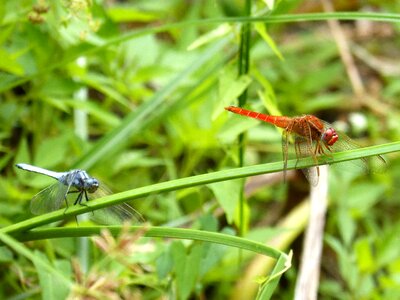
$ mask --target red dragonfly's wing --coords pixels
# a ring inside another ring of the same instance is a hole
[[[370,172],[379,172],[386,169],[386,162],[384,158],[380,155],[375,155],[377,156],[372,156],[367,158],[363,158],[356,160],[351,161],[352,165],[365,171]],[[348,136],[344,132],[336,131],[339,137],[337,141],[330,147],[333,152],[341,152],[361,148],[361,146]],[[327,122],[323,121],[325,129],[333,128],[333,126]]]
[[[319,176],[318,161],[315,154],[315,150],[317,146],[317,142],[305,138],[298,135],[295,140],[295,147],[297,159],[303,158],[307,158],[311,160],[315,165],[315,167],[301,169],[301,170],[311,185],[315,186],[318,184]]]
[[[317,142],[313,140],[314,133],[313,130],[317,130],[314,125],[309,123],[306,118],[293,118],[294,122],[287,127],[284,132],[282,144],[284,159],[284,170],[286,173],[288,154],[288,149],[289,139],[293,135],[296,158],[298,160],[302,158],[307,158],[311,160],[316,166],[318,163],[316,156],[316,152]],[[317,185],[319,173],[317,168],[301,169],[308,180],[313,186]],[[296,129],[297,133],[293,133]]]

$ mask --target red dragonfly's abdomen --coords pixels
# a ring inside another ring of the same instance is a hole
[[[289,125],[292,120],[293,119],[288,117],[282,116],[273,116],[260,113],[233,106],[228,106],[230,107],[225,107],[225,110],[227,110],[231,112],[249,117],[263,121],[285,129]]]

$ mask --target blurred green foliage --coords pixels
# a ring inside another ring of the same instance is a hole
[[[244,16],[243,1],[72,1],[19,0],[0,2],[0,222],[3,227],[30,218],[29,201],[34,194],[52,182],[40,176],[26,176],[15,170],[15,163],[24,162],[59,171],[80,167],[87,170],[116,193],[169,180],[236,167],[237,161],[237,136],[247,131],[245,161],[249,165],[282,160],[280,132],[271,126],[229,115],[222,108],[234,102],[247,87],[247,106],[254,110],[291,116],[311,113],[331,122],[363,145],[381,144],[400,140],[399,92],[399,28],[397,24],[364,20],[347,21],[342,24],[365,89],[362,98],[356,97],[336,44],[325,22],[282,23],[272,25],[252,23],[249,74],[237,77],[240,22],[206,22],[209,18]],[[232,296],[235,284],[245,276],[245,270],[254,255],[246,252],[239,261],[237,250],[220,245],[196,242],[142,238],[138,235],[125,233],[115,238],[104,233],[87,252],[89,270],[84,270],[84,264],[73,259],[81,251],[79,241],[71,238],[38,241],[25,244],[35,259],[14,249],[0,248],[1,273],[0,298],[56,299],[89,296],[95,299],[118,297],[128,299],[187,298],[225,299]],[[330,208],[327,219],[319,299],[394,299],[399,297],[400,253],[398,249],[400,160],[393,154],[386,157],[389,162],[386,172],[375,174],[333,168],[330,183]],[[181,226],[234,235],[238,224],[238,199],[241,179],[153,195],[130,202],[152,225]],[[283,229],[273,227],[307,196],[307,182],[300,175],[290,177],[287,183],[266,177],[248,179],[246,187],[248,200],[245,212],[249,238],[265,243],[281,234]],[[265,16],[306,12],[320,12],[321,8],[312,1],[253,1],[253,15]],[[293,267],[283,276],[275,294],[278,299],[292,299],[302,244],[291,240],[282,251],[294,250]],[[350,1],[345,10],[399,11],[398,4],[391,1]],[[49,267],[60,276],[49,276]],[[303,223],[304,215],[291,228]],[[73,221],[64,226],[77,226]],[[249,298],[256,292],[252,290],[248,292]]]

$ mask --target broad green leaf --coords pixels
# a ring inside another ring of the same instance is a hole
[[[363,238],[356,241],[355,246],[355,252],[358,265],[359,268],[361,272],[368,273],[370,274],[374,272],[376,268],[376,265],[373,253],[372,254],[372,249],[371,244],[368,238]]]
[[[182,299],[187,299],[190,295],[195,286],[197,279],[198,281],[200,267],[202,262],[204,244],[197,242],[191,248],[190,246],[190,251],[187,257],[184,271],[183,275],[184,279],[184,283],[181,287],[181,293]]]
[[[62,281],[56,276],[48,272],[49,265],[51,265],[46,256],[41,252],[35,250],[35,254],[39,259],[48,264],[48,266],[43,268],[42,264],[36,263],[37,260],[34,261],[35,265],[39,278],[41,289],[42,299],[65,299],[70,292],[70,288]],[[72,275],[71,266],[70,262],[66,260],[56,260],[54,263],[54,268],[64,276],[68,278]]]
[[[41,167],[46,168],[50,168],[55,166],[65,161],[65,156],[67,152],[68,148],[69,136],[67,135],[60,135],[53,138],[49,138],[39,143],[38,148],[35,155],[34,164]]]
[[[354,259],[353,257],[346,248],[346,246],[341,243],[338,239],[332,236],[328,235],[324,237],[327,243],[332,249],[335,253],[338,259],[338,263],[340,271],[343,277],[351,288],[356,288],[359,277],[359,273],[357,268],[354,263]]]
[[[340,235],[343,240],[345,245],[349,245],[351,244],[355,234],[357,226],[354,219],[351,216],[351,214],[347,207],[340,207],[337,212],[337,217],[338,221],[337,224]]]
[[[171,251],[172,244],[169,248],[166,249],[168,250],[161,253],[156,262],[158,279],[159,278],[161,280],[167,277],[169,272],[171,272],[174,267],[174,263]]]
[[[0,70],[4,72],[20,76],[24,75],[25,73],[23,66],[18,62],[16,58],[17,58],[15,54],[10,54],[4,49],[0,48]]]
[[[225,68],[220,77],[219,82],[219,90],[218,94],[219,102],[222,105],[226,106],[232,104],[243,92],[250,84],[252,80],[248,75],[243,75],[238,78],[237,75],[237,71],[231,67],[227,67],[229,68]]]
[[[203,244],[199,244],[197,243],[190,247],[189,253],[186,253],[186,249],[181,242],[173,242],[172,252],[175,268],[177,291],[178,299],[188,299],[197,279],[199,275],[199,270],[201,262],[201,258],[203,254]]]
[[[385,191],[384,186],[376,185],[367,182],[365,183],[355,184],[351,185],[350,189],[348,191],[346,202],[346,206],[352,213],[355,218],[363,218],[368,211],[373,208],[374,205],[378,202]]]
[[[210,184],[208,186],[213,192],[218,202],[221,206],[225,212],[228,224],[232,224],[234,220],[238,206],[239,201],[239,197],[241,189],[242,180],[233,180]]]

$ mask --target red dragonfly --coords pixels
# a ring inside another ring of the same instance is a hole
[[[325,155],[329,156],[331,152],[339,152],[359,148],[361,147],[344,133],[338,132],[328,123],[312,115],[306,115],[294,117],[278,116],[267,115],[233,106],[225,107],[225,109],[231,112],[249,117],[263,121],[284,129],[282,142],[282,146],[284,163],[284,172],[286,172],[287,167],[289,140],[292,135],[294,139],[295,152],[297,159],[310,156],[318,167],[318,155]],[[302,171],[313,186],[318,183],[319,171],[317,166],[316,174],[308,169]],[[371,158],[375,166],[384,166],[386,163],[382,156],[378,155]],[[368,161],[365,157],[361,159],[364,168],[368,169]]]

